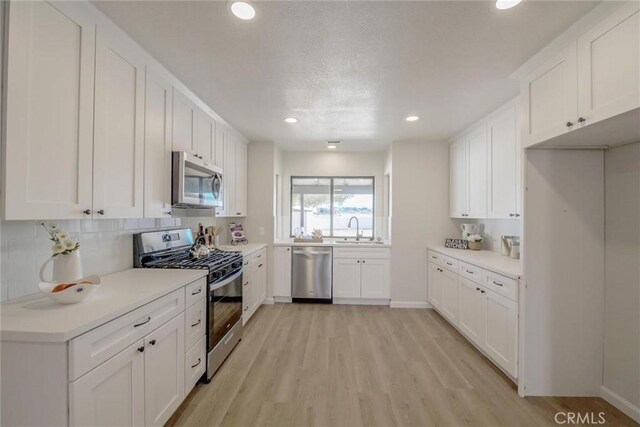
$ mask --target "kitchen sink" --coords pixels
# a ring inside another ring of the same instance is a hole
[[[362,241],[348,240],[337,240],[333,243],[340,244],[348,244],[369,245],[373,245],[384,244],[384,242],[382,241],[374,241],[366,240]]]

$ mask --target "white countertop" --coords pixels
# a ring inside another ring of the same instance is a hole
[[[430,246],[427,248],[457,259],[510,277],[519,280],[522,276],[522,267],[520,259],[514,259],[497,253],[492,251],[482,250],[478,251],[447,248],[443,246]]]
[[[220,250],[232,252],[241,252],[244,257],[248,256],[268,246],[264,243],[249,243],[245,245],[221,245],[219,248]]]
[[[356,247],[361,248],[391,248],[391,242],[385,240],[382,244],[369,242],[366,238],[360,241],[366,243],[335,243],[344,239],[325,238],[322,243],[318,243],[308,242],[300,243],[294,242],[294,238],[289,238],[287,239],[283,239],[275,242],[273,246],[316,246],[347,247],[352,248]],[[353,239],[348,239],[351,241]]]
[[[101,276],[101,286],[93,291],[83,302],[67,305],[59,304],[40,293],[5,302],[0,305],[0,338],[4,341],[63,342],[71,339],[186,285],[206,275],[205,270],[143,269],[131,269],[120,272]]]

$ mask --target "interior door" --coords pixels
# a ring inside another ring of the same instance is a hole
[[[478,346],[482,346],[483,342],[484,326],[483,320],[484,296],[481,292],[481,287],[469,280],[459,276],[459,306],[458,325],[461,331],[472,341]]]
[[[149,218],[171,217],[171,123],[172,101],[172,88],[170,83],[147,68],[146,72],[145,109],[145,153],[144,160],[145,164],[144,173],[144,217]]]
[[[628,2],[578,38],[578,100],[579,116],[586,120],[585,125],[640,107],[640,2]]]
[[[144,87],[145,65],[141,58],[140,51],[131,43],[106,31],[99,31],[97,32],[96,49],[95,98],[94,153],[93,208],[93,218],[143,218],[144,120]]]
[[[334,258],[333,263],[333,298],[360,298],[361,294],[361,265],[359,259],[350,259]]]
[[[428,277],[428,299],[432,306],[440,310],[441,302],[442,288],[440,272],[441,269],[435,264],[429,262]]]
[[[513,376],[517,378],[517,362],[516,358],[517,350],[517,328],[518,322],[517,303],[491,291],[487,290],[484,295],[485,329],[483,348],[487,353],[493,359]]]
[[[95,24],[91,15],[71,2],[23,2],[15,1],[7,8],[9,21],[6,51],[9,60],[5,63],[6,77],[5,93],[6,97],[5,148],[5,219],[77,219],[86,217],[85,210],[90,214],[92,198],[93,127],[94,93]]]
[[[140,426],[145,424],[145,389],[144,342],[140,340],[77,380],[71,383],[69,387],[70,415],[69,425],[78,426]]]
[[[389,261],[385,259],[363,259],[361,262],[361,298],[384,299],[389,298]]]
[[[163,426],[183,400],[185,383],[184,376],[185,372],[184,365],[185,346],[184,337],[184,314],[183,312],[148,335],[145,339],[145,367],[144,371],[145,385],[145,425],[152,426]]]
[[[517,203],[518,163],[517,133],[519,130],[517,126],[516,107],[513,106],[489,121],[488,126],[488,218],[514,218],[518,211]]]

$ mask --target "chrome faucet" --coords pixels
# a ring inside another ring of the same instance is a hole
[[[348,228],[351,228],[351,224],[354,219],[356,220],[356,228],[357,226],[356,235],[356,241],[359,241],[360,237],[359,222],[358,218],[356,216],[352,216],[349,220],[348,224]]]

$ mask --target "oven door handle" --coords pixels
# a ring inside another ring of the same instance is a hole
[[[218,283],[212,284],[208,290],[213,291],[227,285],[228,284],[232,282],[241,276],[243,272],[242,269],[236,273],[223,281]]]

